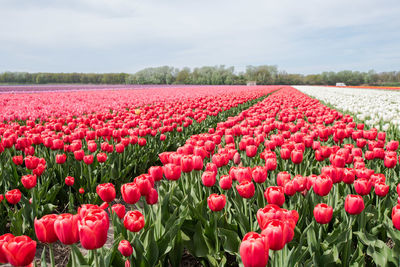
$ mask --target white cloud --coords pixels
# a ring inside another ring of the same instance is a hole
[[[399,69],[400,63],[392,62],[385,63],[388,55],[398,59],[400,55],[400,38],[396,36],[400,22],[397,18],[400,11],[399,1],[360,1],[319,1],[315,0],[301,1],[265,1],[260,0],[246,1],[187,1],[181,0],[159,1],[106,0],[62,1],[57,0],[21,1],[0,1],[0,70],[59,71],[123,71],[132,72],[144,67],[161,65],[190,66],[213,65],[217,64],[234,65],[240,68],[250,64],[275,64],[292,72],[317,72],[330,69],[359,68],[369,64],[378,70]],[[385,59],[371,58],[370,54],[382,55]],[[337,60],[345,54],[341,62]],[[369,42],[377,43],[370,47]],[[360,56],[360,50],[365,56]]]

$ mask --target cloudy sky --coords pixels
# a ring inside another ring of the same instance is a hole
[[[306,74],[332,70],[336,71],[347,69],[365,71],[372,69],[379,71],[400,70],[400,0],[275,0],[250,0],[244,1],[226,0],[171,0],[165,1],[139,0],[0,0],[0,71],[95,72],[135,72],[146,67],[169,65],[179,67],[191,67],[222,64],[235,67],[239,72],[249,65],[273,64],[289,72]]]

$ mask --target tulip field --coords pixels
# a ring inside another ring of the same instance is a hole
[[[261,267],[266,266],[400,266],[400,191],[398,150],[400,135],[400,91],[361,88],[308,86],[277,86],[175,86],[132,89],[128,88],[57,90],[38,89],[34,92],[0,93],[0,265],[11,266],[229,266]]]

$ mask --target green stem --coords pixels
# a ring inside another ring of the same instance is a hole
[[[95,262],[95,266],[98,267],[99,267],[99,262],[97,250],[96,248],[93,252],[94,252]]]
[[[49,256],[50,254],[51,267],[55,267],[55,261],[54,256],[53,245],[51,244],[49,244]]]

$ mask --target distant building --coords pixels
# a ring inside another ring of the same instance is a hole
[[[247,86],[253,86],[257,85],[256,82],[257,81],[247,81]]]
[[[346,86],[346,84],[344,83],[336,83],[336,86]]]

